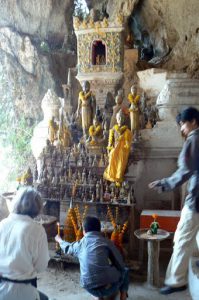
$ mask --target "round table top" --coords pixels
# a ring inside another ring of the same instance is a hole
[[[137,238],[140,239],[148,241],[160,241],[165,239],[169,237],[170,233],[167,231],[162,229],[158,229],[157,234],[150,234],[147,232],[151,229],[147,228],[143,228],[145,229],[137,229],[134,233]]]

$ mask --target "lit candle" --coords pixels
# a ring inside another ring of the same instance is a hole
[[[60,223],[58,221],[57,226],[57,233],[60,237]]]

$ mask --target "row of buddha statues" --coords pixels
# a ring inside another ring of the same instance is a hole
[[[94,94],[91,90],[89,81],[85,81],[82,85],[82,91],[80,91],[78,99],[78,105],[76,111],[70,117],[69,122],[62,112],[59,122],[53,117],[49,122],[49,147],[56,145],[64,149],[70,147],[76,143],[82,144],[90,151],[97,154],[106,152],[108,156],[108,165],[104,172],[104,178],[109,181],[119,184],[124,181],[124,176],[128,161],[129,156],[131,149],[131,144],[139,139],[139,132],[140,128],[152,128],[155,124],[158,118],[157,110],[152,105],[146,105],[146,100],[144,96],[137,93],[137,86],[133,85],[128,96],[128,101],[124,102],[123,91],[118,89],[114,104],[110,94],[108,95],[105,104],[104,109],[100,109],[96,104],[96,99]]]
[[[47,143],[47,144],[42,154],[41,168],[39,176],[37,171],[33,173],[38,175],[38,177],[34,176],[34,184],[40,192],[43,198],[45,198],[59,201],[62,200],[70,201],[72,198],[76,201],[87,202],[114,203],[131,204],[134,200],[133,192],[131,184],[126,180],[122,182],[120,186],[116,186],[113,182],[111,183],[106,180],[103,175],[104,170],[108,162],[108,157],[106,153],[102,153],[101,155],[90,155],[86,148],[81,144],[74,144],[73,147],[65,149],[60,148]]]

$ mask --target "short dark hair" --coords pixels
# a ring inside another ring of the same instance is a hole
[[[185,109],[181,112],[180,117],[180,121],[184,123],[184,122],[188,121],[191,122],[195,119],[197,124],[199,125],[199,112],[196,108],[192,107],[189,107]]]
[[[31,187],[26,187],[28,188],[20,188],[17,193],[15,197],[12,201],[13,201],[13,207],[12,212],[17,213],[15,214],[27,215],[33,218],[38,216],[43,206],[40,194],[37,190]]]
[[[181,113],[178,113],[176,117],[176,121],[178,125],[180,124],[181,120]]]
[[[97,231],[100,232],[101,230],[101,224],[99,219],[95,217],[89,216],[88,216],[84,219],[83,224],[83,228],[85,232]]]

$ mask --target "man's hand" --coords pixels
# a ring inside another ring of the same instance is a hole
[[[148,187],[151,189],[153,189],[157,191],[159,193],[163,192],[163,188],[161,182],[161,180],[157,180],[155,181],[154,181],[150,183],[149,183]]]
[[[60,236],[58,235],[55,236],[55,241],[59,243],[63,241],[62,240]]]
[[[151,189],[153,189],[158,186],[160,186],[160,180],[155,180],[157,181],[154,181],[150,183],[149,183],[148,187]]]

